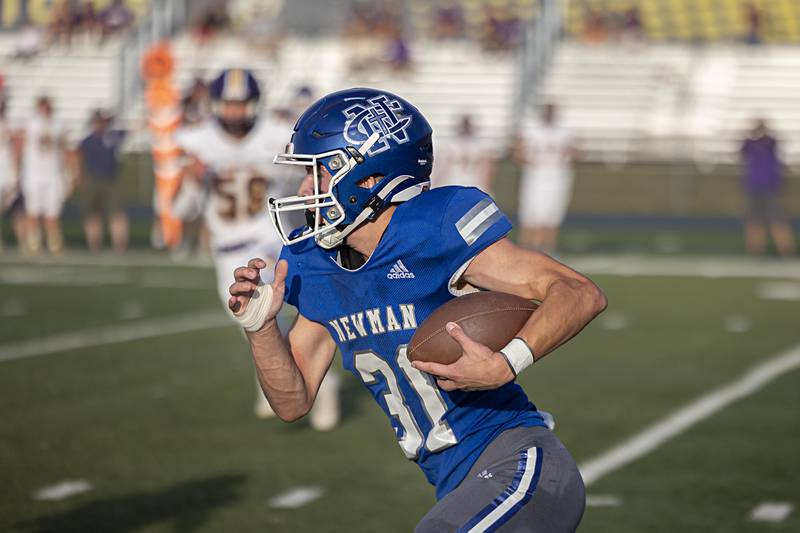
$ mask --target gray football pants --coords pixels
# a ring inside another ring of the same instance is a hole
[[[436,504],[423,518],[416,528],[414,533],[475,532],[499,531],[504,532],[565,533],[576,531],[585,509],[585,491],[583,481],[574,460],[561,442],[550,430],[540,427],[525,427],[508,430],[500,434],[484,451],[459,486]]]

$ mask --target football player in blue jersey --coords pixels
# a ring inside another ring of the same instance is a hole
[[[433,154],[430,125],[415,107],[396,95],[373,89],[352,89],[330,94],[312,105],[297,122],[287,153],[276,156],[276,163],[304,166],[306,176],[296,197],[270,198],[269,209],[284,245],[272,285],[265,285],[258,274],[267,264],[257,257],[235,271],[229,304],[247,332],[261,384],[277,415],[292,422],[309,412],[338,345],[345,368],[360,379],[390,420],[404,455],[417,463],[436,490],[438,503],[419,521],[417,532],[470,531],[575,531],[585,506],[584,486],[575,462],[514,379],[526,368],[574,336],[607,306],[603,293],[589,279],[545,255],[517,247],[506,237],[512,226],[489,196],[477,189],[454,186],[428,190]],[[513,293],[542,303],[515,338],[498,353],[469,338],[457,324],[447,324],[447,331],[463,348],[462,358],[450,365],[408,361],[405,349],[417,326],[442,304],[462,293],[482,289]],[[284,301],[298,309],[298,319],[285,338],[278,329],[275,319]],[[286,215],[300,211],[306,214],[306,226],[290,229]]]

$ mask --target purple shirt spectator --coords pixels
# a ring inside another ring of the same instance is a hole
[[[741,150],[744,166],[743,180],[746,191],[751,194],[774,194],[780,191],[782,179],[781,164],[777,151],[777,141],[767,133],[759,137],[749,138],[743,143]]]
[[[86,174],[94,180],[115,180],[119,173],[119,148],[125,136],[125,132],[118,130],[93,131],[79,145],[82,156]]]
[[[126,7],[124,0],[114,0],[112,4],[103,11],[101,15],[104,27],[106,33],[112,33],[126,28],[133,23],[134,17],[133,13]]]

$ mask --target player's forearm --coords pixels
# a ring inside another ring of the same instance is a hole
[[[274,318],[257,332],[247,332],[259,382],[272,408],[281,420],[288,422],[295,421],[308,413],[313,402],[310,397],[305,379],[293,356],[288,342],[283,336]]]
[[[546,295],[537,311],[533,313],[521,331],[519,336],[524,338],[533,351],[536,361],[580,332],[586,325],[606,308],[607,302],[605,295],[594,283],[585,279],[561,278],[552,282],[548,288]]]

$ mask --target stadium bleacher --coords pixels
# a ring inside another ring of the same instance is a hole
[[[281,105],[288,101],[299,86],[310,85],[318,95],[355,85],[379,86],[403,96],[416,103],[431,121],[438,136],[447,137],[454,133],[458,116],[464,113],[473,115],[485,139],[498,143],[507,139],[517,79],[514,57],[483,53],[477,45],[468,42],[436,43],[419,42],[412,47],[413,70],[398,77],[380,66],[362,73],[348,73],[346,44],[337,38],[321,40],[295,37],[287,39],[274,59],[255,56],[244,41],[233,39],[220,39],[211,50],[198,50],[189,36],[183,36],[175,40],[174,49],[177,59],[177,80],[185,88],[195,74],[212,74],[229,66],[246,66],[254,70],[266,86],[268,105]]]
[[[67,50],[59,47],[50,48],[26,62],[6,61],[1,70],[5,78],[6,90],[9,96],[9,115],[14,120],[20,120],[31,114],[36,97],[46,94],[53,98],[58,118],[64,122],[71,137],[78,135],[86,129],[91,110],[99,107],[112,108],[117,104],[118,91],[120,42],[110,41],[101,47],[96,44],[76,43]],[[0,33],[0,57],[8,57],[14,54],[16,43],[16,33]]]
[[[795,46],[746,47],[733,44],[721,44],[699,48],[684,44],[643,44],[632,48],[620,44],[592,45],[568,42],[558,48],[548,75],[540,91],[539,101],[554,102],[562,106],[564,123],[574,130],[581,140],[584,153],[589,159],[619,161],[635,159],[692,159],[700,163],[734,162],[740,141],[755,118],[765,117],[784,142],[785,157],[789,163],[800,161],[800,103],[795,96],[800,93],[800,57]]]
[[[211,76],[221,69],[233,66],[245,66],[254,70],[265,85],[268,105],[281,105],[288,101],[298,86],[311,85],[318,94],[355,85],[381,86],[405,96],[417,103],[433,122],[440,137],[447,137],[454,132],[458,114],[472,113],[485,139],[498,143],[507,138],[517,79],[514,57],[483,53],[474,43],[423,44],[412,50],[416,68],[405,77],[393,77],[382,67],[357,75],[347,75],[345,45],[337,38],[323,39],[287,38],[276,58],[256,54],[242,39],[222,37],[203,48],[198,48],[191,36],[185,33],[174,40],[173,49],[177,59],[176,82],[183,88],[187,87],[195,75]],[[35,97],[46,92],[54,97],[60,119],[74,132],[83,131],[91,110],[97,107],[115,108],[118,96],[120,44],[111,42],[103,47],[75,45],[67,52],[58,48],[48,50],[26,63],[10,62],[4,69],[10,101],[10,115],[21,119],[30,112]],[[140,104],[122,110],[127,123],[133,126],[141,123],[142,109]],[[14,33],[0,35],[0,55],[13,54],[15,38]]]

